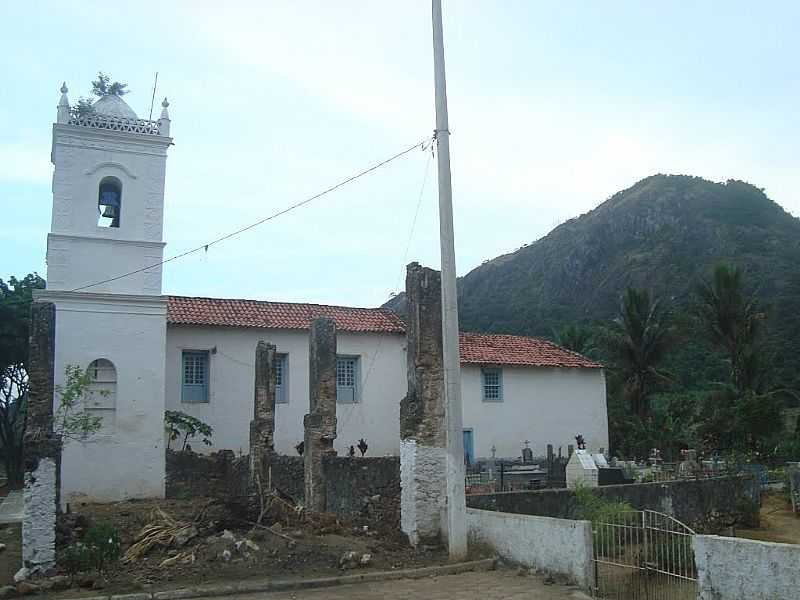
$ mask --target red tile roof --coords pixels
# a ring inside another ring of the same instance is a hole
[[[405,333],[404,322],[393,312],[387,309],[358,308],[299,303],[274,302],[238,299],[224,299],[196,297],[168,296],[167,322],[172,325],[193,325],[287,329],[309,329],[313,319],[320,317],[332,317],[340,330],[354,332]]]
[[[332,317],[341,331],[404,334],[405,326],[403,320],[391,310],[378,308],[359,308],[313,304],[196,297],[168,296],[167,322],[171,325],[211,326],[286,329],[309,329],[312,320],[319,317]],[[601,365],[581,355],[565,349],[543,339],[512,335],[460,333],[461,364],[583,368],[601,368]]]
[[[460,344],[461,364],[467,364],[551,367],[584,368],[601,368],[601,365],[579,354],[563,348],[544,339],[511,335],[468,333],[460,333]]]

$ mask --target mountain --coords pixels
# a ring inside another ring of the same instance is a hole
[[[767,197],[761,189],[740,181],[714,183],[701,178],[678,175],[656,175],[645,179],[616,194],[590,212],[559,225],[546,236],[514,252],[486,262],[458,280],[461,329],[467,330],[548,336],[566,323],[595,324],[614,317],[622,293],[628,285],[647,289],[679,310],[686,306],[698,281],[709,276],[714,265],[722,261],[740,265],[769,313],[776,368],[795,378],[800,371],[800,222]],[[404,300],[402,294],[385,305],[403,313]]]

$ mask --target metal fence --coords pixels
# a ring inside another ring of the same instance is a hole
[[[697,592],[697,578],[692,543],[693,532],[689,527],[668,515],[648,510],[623,512],[593,524],[593,558],[595,570],[594,598],[607,600],[695,600]]]

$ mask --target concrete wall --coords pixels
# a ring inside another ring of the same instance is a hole
[[[652,510],[668,514],[690,525],[704,528],[725,525],[727,520],[735,520],[741,508],[740,500],[751,498],[751,488],[758,485],[752,478],[721,477],[721,478],[638,484],[604,486],[592,489],[593,493],[607,500],[628,502],[635,510]],[[579,513],[574,491],[566,489],[544,490],[471,495],[466,498],[469,507],[513,513],[546,516],[561,518],[574,518]]]
[[[775,543],[724,537],[699,535],[692,538],[698,577],[699,600],[793,600],[800,597],[800,545]]]
[[[590,590],[593,586],[592,535],[590,522],[503,513],[469,508],[467,512],[468,533],[472,541],[488,544],[504,559],[525,565],[537,570],[564,576],[585,590]]]
[[[184,411],[211,424],[215,430],[212,449],[248,450],[248,424],[253,415],[254,351],[259,339],[276,344],[278,353],[288,354],[288,404],[276,404],[275,450],[284,454],[295,454],[294,446],[303,439],[303,415],[308,412],[308,331],[169,326],[167,330],[166,409]],[[481,399],[480,368],[466,365],[462,370],[462,396],[465,428],[473,429],[476,457],[491,457],[491,446],[495,445],[498,457],[518,457],[525,439],[531,440],[534,454],[545,454],[548,442],[557,447],[573,443],[576,431],[583,433],[590,447],[608,447],[604,375],[600,369],[554,369],[504,368],[504,403],[484,403]],[[359,355],[361,364],[362,400],[359,404],[338,404],[337,409],[338,431],[334,446],[341,456],[363,436],[369,444],[368,456],[399,455],[399,404],[407,390],[404,336],[338,332],[338,354]],[[181,403],[181,351],[185,350],[210,350],[210,402],[206,404]]]
[[[167,332],[166,381],[167,410],[181,410],[214,426],[213,449],[230,449],[246,453],[249,443],[249,423],[253,415],[254,375],[254,354],[257,341],[262,340],[276,345],[278,354],[287,354],[288,388],[288,404],[276,404],[275,451],[282,454],[296,455],[295,446],[304,438],[303,417],[309,410],[309,396],[308,331],[185,327],[169,327]],[[356,445],[362,436],[369,444],[368,456],[397,455],[399,448],[399,403],[406,391],[404,336],[338,332],[338,354],[360,356],[361,403],[337,405],[338,431],[334,446],[340,455],[346,455],[350,445]],[[209,403],[181,403],[181,356],[182,350],[211,350]],[[195,444],[194,450],[205,450]]]
[[[129,296],[105,294],[75,294],[45,290],[39,297],[52,300],[56,305],[55,385],[63,385],[66,365],[75,365],[85,368],[95,359],[106,358],[115,365],[117,377],[116,394],[108,409],[94,410],[94,414],[103,418],[103,428],[86,442],[67,440],[62,453],[62,503],[89,499],[105,501],[144,497],[164,497],[164,356],[166,325],[166,304],[161,297]],[[58,409],[60,398],[56,393],[53,408]]]
[[[608,448],[608,427],[604,375],[601,369],[526,368],[516,367],[502,367],[503,402],[483,402],[481,398],[481,371],[477,366],[463,366],[462,373],[463,426],[473,430],[476,457],[490,457],[493,444],[498,457],[519,457],[525,440],[529,440],[534,455],[545,455],[547,443],[557,447],[574,443],[574,436],[578,433],[584,434],[588,449]]]

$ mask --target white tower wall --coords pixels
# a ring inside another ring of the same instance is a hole
[[[86,441],[66,440],[62,457],[61,492],[62,504],[80,499],[109,501],[135,497],[164,497],[165,458],[164,441],[166,301],[161,295],[162,276],[159,264],[163,258],[163,225],[164,191],[167,149],[171,144],[166,106],[158,123],[139,120],[121,98],[105,104],[123,108],[129,115],[99,111],[87,118],[72,117],[63,107],[67,104],[65,87],[53,133],[51,160],[54,165],[52,218],[47,251],[47,288],[36,297],[56,303],[55,384],[63,386],[65,367],[73,364],[85,369],[97,358],[112,362],[115,380],[112,395],[96,396],[86,407],[103,421],[101,430]],[[110,177],[122,187],[119,227],[98,226],[99,185]],[[56,411],[61,401],[57,392],[54,402]],[[141,269],[145,270],[129,276],[117,277]]]

